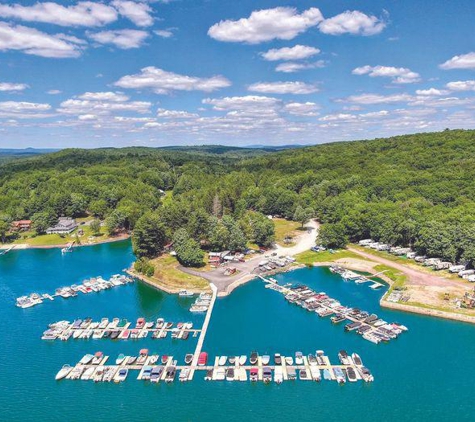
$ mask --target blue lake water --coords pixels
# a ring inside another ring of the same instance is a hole
[[[67,380],[56,382],[53,377],[64,363],[74,364],[85,354],[100,350],[114,358],[120,353],[135,354],[143,347],[160,354],[173,355],[181,361],[186,353],[194,350],[196,339],[190,337],[189,341],[148,339],[121,341],[97,340],[41,341],[41,334],[52,321],[90,316],[96,319],[118,317],[134,321],[141,316],[151,319],[161,317],[173,321],[192,321],[198,328],[204,319],[187,311],[191,300],[164,294],[140,283],[121,286],[95,294],[83,295],[66,300],[60,298],[26,310],[14,307],[15,297],[32,292],[53,292],[57,287],[77,283],[89,277],[100,275],[106,277],[119,272],[134,260],[129,241],[81,248],[63,256],[58,249],[14,251],[0,258],[0,325],[2,336],[0,351],[0,421],[82,421],[86,418],[103,421],[176,421],[241,420],[308,421],[320,420],[381,421],[471,421],[475,419],[474,384],[475,326],[380,309],[378,301],[384,290],[374,291],[367,286],[348,283],[324,268],[304,269],[276,276],[279,281],[305,283],[338,299],[344,304],[374,312],[388,320],[405,324],[411,330],[388,344],[373,345],[353,333],[345,333],[342,325],[333,326],[328,318],[321,318],[286,302],[281,294],[265,288],[261,281],[252,281],[216,303],[204,347],[212,359],[218,354],[238,355],[252,352],[292,354],[299,350],[306,354],[322,348],[336,364],[339,349],[358,352],[375,377],[373,384],[358,383],[339,386],[334,382],[286,382],[279,386],[233,382],[205,382],[200,371],[192,382],[152,385],[137,380],[133,371],[127,381],[121,385]]]

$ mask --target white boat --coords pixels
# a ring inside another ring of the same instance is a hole
[[[316,381],[321,381],[321,375],[320,371],[317,367],[313,366],[310,367],[310,372],[313,380]]]
[[[225,365],[226,365],[227,360],[227,356],[220,356],[218,361],[218,365],[222,366]]]
[[[276,384],[281,384],[283,381],[283,370],[281,366],[277,366],[275,369],[274,374],[274,380]]]
[[[191,291],[185,290],[187,289],[183,289],[179,291],[179,296],[184,297],[189,297],[194,295],[195,294]]]
[[[99,329],[106,329],[109,323],[109,319],[107,318],[102,318],[102,319],[99,325],[98,326]]]
[[[100,382],[103,380],[104,374],[104,366],[99,366],[95,372],[93,376],[93,381],[96,382]]]
[[[92,338],[95,339],[101,339],[103,337],[104,333],[104,331],[100,329],[95,329],[97,330],[94,330]]]
[[[225,380],[226,376],[225,368],[217,368],[215,372],[215,380],[220,381],[221,381]]]
[[[179,376],[179,380],[180,382],[184,382],[188,381],[189,374],[190,372],[190,368],[185,368],[181,370]]]
[[[90,380],[93,374],[96,369],[95,367],[90,367],[85,370],[81,376],[80,380]]]
[[[245,355],[241,355],[239,358],[239,363],[241,366],[245,365],[245,364],[247,360],[247,356]]]
[[[262,358],[262,364],[264,365],[268,365],[270,361],[270,356],[268,355],[263,355]]]
[[[91,354],[86,354],[79,362],[79,364],[86,365],[90,364],[94,358],[95,357]]]
[[[73,369],[74,368],[67,364],[65,364],[57,374],[56,373],[55,380],[60,380],[66,377]]]
[[[296,352],[295,357],[295,364],[298,365],[303,365],[303,357],[302,352]]]
[[[289,357],[285,357],[286,366],[287,365],[293,365],[293,361],[294,362],[292,357],[288,356]]]
[[[120,368],[119,370],[114,377],[114,382],[118,383],[121,382],[125,381],[128,375],[128,369],[126,368]]]

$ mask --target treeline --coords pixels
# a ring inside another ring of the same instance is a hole
[[[202,148],[194,147],[192,152],[138,148],[88,150],[68,150],[35,158],[14,161],[0,166],[0,220],[31,218],[34,222],[65,215],[71,216],[92,215],[106,220],[111,230],[122,229],[139,229],[146,219],[152,219],[160,227],[162,243],[169,243],[180,229],[184,229],[188,237],[181,244],[184,250],[191,250],[192,240],[204,248],[231,248],[241,246],[244,241],[265,244],[273,237],[273,228],[266,216],[270,214],[293,219],[311,215],[323,222],[320,239],[327,246],[334,247],[365,238],[370,238],[395,245],[411,246],[421,253],[450,260],[472,263],[475,259],[474,243],[475,223],[475,131],[457,130],[354,142],[345,142],[274,152],[240,152],[234,148],[226,152],[226,147]]]

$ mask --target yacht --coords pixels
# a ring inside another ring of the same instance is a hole
[[[73,369],[70,365],[66,364],[65,364],[57,374],[56,373],[55,380],[60,380],[66,377]]]

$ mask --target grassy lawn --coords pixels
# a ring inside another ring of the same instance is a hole
[[[429,267],[426,267],[415,262],[414,260],[403,257],[396,256],[387,252],[374,250],[369,248],[365,248],[361,246],[354,244],[349,245],[355,249],[368,253],[372,255],[380,257],[415,269],[421,271],[431,274],[436,274],[445,278],[461,281],[457,274],[453,274],[446,270],[436,271]]]
[[[316,262],[332,262],[342,258],[356,258],[361,259],[361,257],[354,253],[346,250],[338,250],[331,253],[328,251],[318,252],[314,252],[309,250],[296,255],[295,257],[298,263],[310,265]]]
[[[391,267],[385,265],[379,264],[374,267],[374,270],[378,272],[385,272],[382,274],[392,280],[393,284],[391,286],[391,291],[396,288],[402,288],[405,284],[407,280],[407,276],[403,273],[398,270]]]
[[[76,234],[79,228],[85,233],[81,236],[79,236],[79,240],[80,244],[87,244],[110,239],[111,237],[105,234],[105,228],[101,227],[101,233],[97,236],[93,236],[90,226],[86,225],[80,225],[78,229],[77,229],[69,235],[61,236],[57,234],[52,234],[36,235],[34,231],[26,232],[22,232],[19,238],[14,241],[13,244],[27,244],[33,246],[44,246],[65,245],[73,241],[77,241]],[[90,241],[89,236],[95,238]],[[79,222],[86,219],[78,219]]]
[[[203,278],[188,274],[181,271],[177,268],[179,264],[175,257],[168,255],[164,255],[149,261],[154,265],[155,269],[154,277],[148,278],[151,282],[173,289],[209,290],[209,283]]]
[[[291,238],[298,236],[300,233],[299,229],[301,228],[301,224],[297,222],[292,221],[283,219],[275,218],[273,221],[275,225],[275,232],[276,242],[280,245],[289,247],[295,245],[294,241],[285,245],[284,240],[287,236],[293,237]]]

